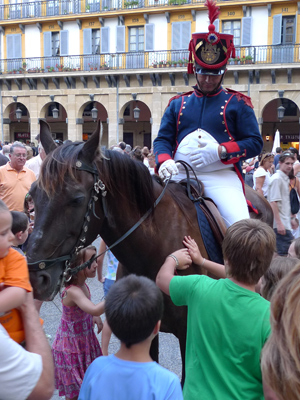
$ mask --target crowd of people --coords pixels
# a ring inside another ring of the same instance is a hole
[[[294,239],[300,237],[299,218],[300,183],[299,179],[300,173],[300,166],[298,150],[292,147],[284,151],[279,146],[276,150],[276,154],[265,152],[258,156],[248,160],[243,163],[243,167],[245,183],[251,187],[268,200],[272,208],[274,218],[273,227],[276,234],[278,254],[284,256],[288,254],[288,250],[290,245]]]
[[[41,143],[28,149],[20,141],[2,147],[0,179],[0,400],[50,399],[55,386],[66,400],[128,399],[133,400],[213,400],[217,399],[228,400],[297,400],[300,388],[299,327],[300,291],[299,184],[300,166],[296,149],[291,148],[278,154],[262,153],[263,142],[250,98],[244,94],[222,87],[228,60],[234,56],[234,35],[216,32],[214,23],[220,12],[214,0],[207,0],[205,4],[209,9],[209,32],[193,33],[189,48],[189,73],[194,73],[196,85],[191,92],[180,94],[171,99],[165,111],[153,150],[120,142],[111,149],[144,164],[151,174],[158,173],[162,180],[171,178],[178,181],[186,177],[179,160],[185,161],[193,167],[197,176],[204,184],[204,195],[214,200],[228,228],[222,246],[224,265],[215,263],[203,257],[194,238],[183,236],[182,248],[167,256],[156,277],[156,284],[145,277],[131,275],[116,281],[118,262],[102,240],[96,262],[97,248],[89,246],[81,250],[71,265],[78,271],[65,285],[61,293],[62,311],[61,320],[51,349],[42,328],[43,322],[39,317],[40,303],[34,301],[25,257],[27,238],[34,226],[34,204],[28,191],[39,175],[41,164],[46,156]],[[152,360],[149,354],[151,343],[160,330],[164,305],[162,291],[177,306],[187,306],[187,328],[184,384],[182,389],[178,377]],[[242,161],[250,161],[244,166],[246,183],[269,201],[274,217],[273,227],[250,217],[243,189]],[[104,285],[105,299],[94,305],[86,280],[97,276]],[[108,344],[112,333],[120,340],[120,347],[116,354],[108,354]],[[188,275],[188,268],[193,263],[207,274]],[[108,270],[105,278],[103,272],[103,255],[106,250],[108,254]],[[96,325],[98,334],[103,329],[102,350],[94,329]],[[103,325],[101,314],[106,317]]]

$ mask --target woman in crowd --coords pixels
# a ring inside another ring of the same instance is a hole
[[[273,164],[274,158],[273,154],[269,153],[265,153],[260,156],[260,161],[259,166],[255,171],[253,177],[253,184],[254,182],[253,189],[255,190],[263,196],[267,198],[269,182],[270,180],[270,175],[269,170],[272,166]]]

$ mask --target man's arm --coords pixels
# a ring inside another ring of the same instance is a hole
[[[281,220],[277,203],[276,201],[275,201],[270,202],[270,203],[273,213],[277,228],[277,232],[282,235],[285,235],[286,233],[285,227],[284,226]]]
[[[99,249],[99,254],[104,253],[98,257],[97,260],[97,272],[98,280],[103,283],[105,279],[104,279],[102,275],[103,269],[103,263],[105,254],[104,252],[106,249],[106,245],[103,239],[102,238]]]
[[[157,286],[162,290],[165,294],[170,295],[169,289],[170,283],[174,275],[175,269],[182,270],[188,268],[192,262],[191,258],[187,249],[182,249],[177,251],[176,251],[167,257],[164,263],[157,274],[156,281]]]
[[[21,310],[25,332],[26,348],[27,351],[38,354],[42,357],[42,363],[43,367],[41,376],[32,392],[28,398],[30,400],[49,400],[52,396],[54,389],[54,368],[53,359],[50,347],[40,323],[39,316],[34,303],[32,292],[27,294],[26,302],[22,305]]]

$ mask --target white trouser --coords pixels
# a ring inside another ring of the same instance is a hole
[[[242,184],[232,165],[226,165],[219,161],[211,165],[204,168],[194,168],[189,158],[190,152],[198,146],[198,138],[200,134],[202,138],[211,140],[216,142],[214,138],[206,132],[202,130],[198,130],[185,137],[179,145],[174,158],[175,161],[181,160],[185,161],[192,166],[196,173],[198,178],[203,182],[204,188],[204,196],[212,199],[215,203],[227,227],[242,219],[249,218],[248,208],[243,191]],[[172,177],[176,182],[186,178],[185,168],[178,164],[179,174]]]

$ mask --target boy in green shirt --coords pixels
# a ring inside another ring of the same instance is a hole
[[[226,278],[217,280],[201,275],[174,276],[174,271],[186,269],[193,262],[220,276],[224,275],[224,266],[210,262],[202,257],[196,244],[191,238],[185,238],[184,243],[187,248],[179,250],[167,257],[157,276],[156,282],[162,291],[171,296],[172,301],[179,306],[186,305],[188,310],[186,353],[186,378],[183,391],[185,400],[255,400],[264,399],[260,361],[260,352],[270,333],[270,303],[255,292],[255,286],[268,268],[275,250],[275,236],[271,227],[258,220],[245,219],[237,222],[228,228],[222,247],[225,263]]]

